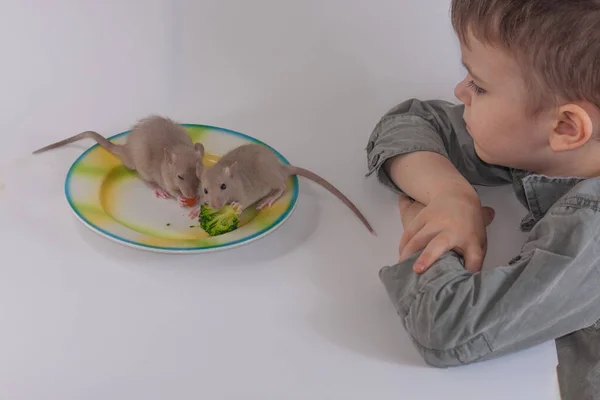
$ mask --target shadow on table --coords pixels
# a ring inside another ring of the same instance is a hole
[[[357,232],[322,239],[316,249],[320,260],[316,265],[307,265],[306,272],[307,277],[318,290],[319,296],[315,301],[316,307],[308,316],[308,322],[321,337],[337,346],[368,357],[392,364],[429,368],[425,363],[412,342],[386,293],[378,275],[381,258],[376,255],[388,254],[390,242],[395,242],[395,222],[388,217],[383,216],[372,220],[373,225],[378,233],[378,237],[373,237],[361,229],[360,223],[356,222]],[[388,208],[392,209],[396,205],[392,199]],[[387,203],[384,209],[388,209]]]
[[[344,303],[337,301],[322,302],[318,309],[310,319],[317,333],[327,340],[339,346],[360,354],[392,364],[405,365],[428,368],[407,335],[398,316],[389,309],[391,305],[388,300],[380,297],[354,301],[350,300],[350,296],[344,296],[348,301]]]

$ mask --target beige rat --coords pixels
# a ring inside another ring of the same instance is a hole
[[[292,175],[298,175],[309,179],[321,185],[332,193],[351,209],[372,234],[376,233],[363,215],[352,202],[331,184],[317,174],[302,168],[283,164],[272,150],[262,144],[246,144],[238,147],[225,154],[212,166],[205,168],[200,176],[202,201],[217,210],[227,204],[234,205],[239,213],[258,201],[257,209],[261,209],[272,204],[283,195],[286,189],[286,181]],[[199,207],[190,212],[190,217],[196,217],[199,211]]]
[[[122,145],[114,144],[96,132],[87,131],[37,150],[33,154],[39,153],[65,145],[84,138],[92,139],[109,152],[120,158],[126,168],[137,171],[140,177],[155,189],[155,196],[163,198],[176,197],[181,205],[186,205],[185,198],[196,199],[198,194],[199,180],[197,176],[201,176],[204,168],[202,161],[204,153],[204,146],[199,143],[194,144],[183,127],[170,119],[158,116],[150,116],[139,121],[127,136],[126,143]]]

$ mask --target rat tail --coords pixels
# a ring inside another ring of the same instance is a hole
[[[287,168],[290,173],[309,179],[325,188],[333,194],[352,210],[355,215],[360,219],[369,231],[371,234],[376,235],[375,231],[367,220],[354,204],[353,202],[348,199],[345,195],[326,180],[320,176],[306,169],[292,166],[288,166]]]
[[[54,143],[39,149],[33,152],[33,154],[37,154],[66,145],[79,140],[87,138],[95,141],[102,147],[111,153],[121,158],[125,156],[123,146],[115,144],[111,142],[101,135],[93,131],[86,131],[79,134],[63,140]]]

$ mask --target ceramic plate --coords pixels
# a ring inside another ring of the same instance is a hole
[[[125,245],[152,251],[176,253],[198,253],[226,249],[249,243],[271,233],[291,216],[298,200],[298,180],[296,176],[290,177],[286,191],[282,197],[269,208],[258,211],[251,207],[242,213],[238,229],[222,235],[211,237],[199,226],[199,222],[188,217],[189,208],[181,208],[175,199],[166,200],[155,197],[153,189],[139,178],[136,173],[126,169],[119,159],[98,145],[94,145],[80,156],[69,169],[65,183],[65,194],[69,204],[78,219],[86,226],[105,237]],[[202,125],[182,124],[194,142],[202,142],[207,150],[203,162],[207,166],[215,163],[222,154],[244,143],[258,143],[269,147],[286,164],[290,164],[282,155],[261,141],[240,133],[225,129]],[[115,143],[123,143],[130,130],[108,138]]]

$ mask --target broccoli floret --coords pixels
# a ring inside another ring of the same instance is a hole
[[[205,204],[202,204],[201,207],[199,219],[201,228],[207,232],[211,236],[217,236],[237,229],[239,221],[238,213],[235,210],[231,205],[226,205],[218,210],[212,208]]]

